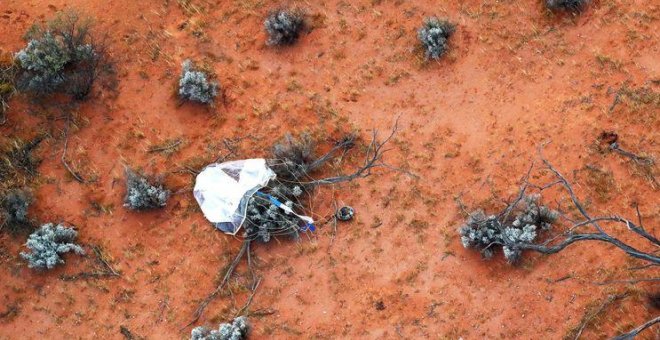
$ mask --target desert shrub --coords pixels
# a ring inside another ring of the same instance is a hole
[[[10,98],[15,92],[16,64],[11,54],[0,50],[0,124],[4,122],[5,114],[9,107],[8,104]]]
[[[206,73],[195,68],[195,66],[191,60],[185,60],[182,65],[183,70],[179,82],[179,96],[181,99],[193,101],[205,104],[212,104],[218,93],[218,84],[215,82],[210,82]]]
[[[290,134],[286,134],[283,139],[275,144],[272,151],[273,158],[278,160],[277,164],[273,164],[272,167],[278,176],[290,179],[300,178],[306,175],[310,166],[315,159],[314,151],[316,147],[315,143],[308,133],[302,133],[299,137],[295,138]]]
[[[76,99],[83,99],[88,95],[105,59],[104,46],[96,41],[91,34],[91,20],[83,19],[75,12],[62,13],[54,20],[44,26],[35,25],[26,35],[28,41],[27,46],[16,54],[16,58],[19,68],[17,85],[19,90],[39,96],[55,93],[65,93]]]
[[[142,175],[137,173],[126,166],[126,195],[124,199],[124,206],[133,210],[146,210],[164,207],[170,195],[170,191],[164,188],[159,179],[150,179]]]
[[[551,10],[563,10],[571,12],[579,12],[583,10],[586,6],[590,0],[545,0],[546,7]]]
[[[0,213],[1,227],[8,227],[10,231],[15,232],[25,229],[30,228],[32,224],[27,215],[29,206],[33,201],[33,197],[29,191],[25,189],[15,189],[8,190],[7,194],[0,200]]]
[[[276,46],[281,45],[290,45],[296,42],[299,37],[301,32],[304,27],[304,16],[301,11],[295,10],[280,9],[270,13],[264,22],[264,26],[268,36],[267,44]]]
[[[493,215],[487,216],[483,210],[477,210],[469,215],[464,225],[459,228],[462,243],[465,248],[479,249],[484,257],[490,258],[494,255],[495,247],[501,247],[506,260],[510,263],[514,264],[518,262],[521,256],[522,252],[517,245],[534,243],[539,231],[548,231],[557,218],[559,213],[539,204],[540,196],[536,195],[525,196],[520,206],[513,217]]]
[[[26,142],[22,140],[18,139],[13,140],[2,152],[0,155],[0,180],[8,180],[13,178],[15,180],[20,177],[20,173],[30,176],[36,175],[38,164],[39,166],[40,161],[37,157],[33,155],[33,152],[43,140],[44,136],[38,136],[31,140]]]
[[[52,269],[57,265],[65,262],[60,256],[71,251],[77,254],[81,255],[85,254],[83,248],[77,244],[73,243],[77,237],[77,232],[72,228],[67,228],[60,224],[56,226],[51,223],[42,226],[30,235],[25,245],[32,251],[29,253],[22,252],[21,257],[28,261],[29,268],[46,269]]]
[[[448,51],[448,39],[455,31],[455,25],[446,20],[439,19],[436,17],[431,17],[426,19],[425,20],[423,26],[418,31],[418,38],[422,46],[427,59],[438,59]]]
[[[207,328],[202,326],[194,328],[191,332],[191,340],[241,340],[246,339],[249,331],[249,325],[246,317],[241,316],[234,319],[232,323],[222,323],[217,330]]]

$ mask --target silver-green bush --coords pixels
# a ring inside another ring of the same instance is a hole
[[[471,248],[479,250],[485,258],[491,258],[496,248],[501,247],[506,260],[513,264],[519,262],[522,252],[517,245],[534,243],[539,231],[549,230],[557,218],[558,213],[538,203],[540,199],[539,195],[524,196],[523,206],[519,208],[514,217],[492,215],[488,216],[481,210],[477,210],[469,215],[465,224],[459,228],[462,245],[466,248]]]
[[[209,329],[205,327],[196,327],[191,332],[191,340],[241,340],[246,339],[249,329],[249,325],[246,317],[241,316],[234,319],[232,323],[222,323],[217,330]]]
[[[427,59],[438,59],[445,54],[449,47],[448,42],[449,37],[455,32],[455,25],[446,20],[439,19],[436,17],[431,17],[426,19],[425,20],[423,26],[418,31],[418,38],[424,50],[425,55]]]
[[[190,60],[185,60],[182,65],[183,70],[179,82],[179,98],[205,104],[212,104],[215,98],[218,94],[218,84],[215,82],[210,82],[208,79],[208,75],[202,71],[196,69],[192,61]]]
[[[126,195],[124,199],[124,206],[133,210],[145,210],[157,208],[161,208],[165,206],[170,195],[170,191],[164,188],[162,184],[150,182],[157,182],[135,172],[126,166]]]
[[[51,223],[43,225],[29,236],[26,245],[31,251],[30,253],[22,252],[21,257],[27,261],[30,268],[45,269],[52,269],[57,265],[66,262],[62,259],[61,255],[72,251],[77,254],[84,255],[84,250],[80,245],[73,243],[77,237],[77,233],[74,229],[66,227],[60,224],[56,226]]]
[[[571,12],[579,12],[583,10],[589,2],[589,0],[546,0],[546,8],[553,10],[563,10]]]
[[[268,35],[267,43],[270,45],[290,45],[296,42],[299,37],[301,32],[304,27],[304,16],[300,11],[282,9],[271,12],[264,22],[264,27]]]

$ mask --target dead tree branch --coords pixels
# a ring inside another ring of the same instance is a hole
[[[68,145],[69,135],[69,131],[71,123],[71,116],[69,113],[67,120],[64,132],[64,142],[63,151],[61,157],[61,161],[66,170],[71,174],[74,179],[80,183],[85,183],[85,181],[80,174],[79,174],[70,167],[66,160],[66,154]]]
[[[624,293],[624,294],[613,295],[609,295],[605,301],[600,305],[598,309],[586,315],[583,319],[575,334],[574,340],[578,340],[580,338],[584,330],[594,318],[595,318],[604,310],[610,305],[616,301],[624,298],[628,295]]]
[[[653,264],[660,264],[660,257],[648,252],[637,249],[609,234],[600,226],[599,222],[613,222],[625,224],[628,229],[633,232],[642,237],[656,247],[660,247],[660,240],[646,231],[641,225],[639,226],[627,219],[616,216],[602,217],[592,218],[577,197],[571,185],[568,181],[548,160],[544,158],[541,149],[539,149],[540,156],[547,169],[551,171],[558,180],[557,180],[568,193],[574,206],[582,215],[585,219],[583,221],[575,223],[562,235],[552,238],[542,244],[526,243],[514,244],[505,246],[514,247],[521,250],[530,250],[545,254],[553,254],[561,251],[571,244],[582,241],[597,241],[611,244],[622,250],[630,256],[646,261]],[[520,199],[525,195],[525,191],[528,187],[527,182],[528,175],[526,175],[521,186],[521,190],[516,201],[508,206],[499,216],[505,216],[512,210]],[[573,233],[576,228],[590,225],[596,229],[596,232],[590,233]],[[554,241],[561,238],[559,242]],[[642,217],[637,217],[640,221]]]
[[[200,304],[196,310],[193,315],[193,319],[189,323],[185,325],[182,329],[186,328],[197,322],[205,310],[208,305],[215,299],[220,292],[224,289],[235,270],[238,265],[247,252],[251,241],[247,239],[243,241],[243,244],[239,252],[230,265],[227,269],[220,284],[216,288],[213,292],[208,295]]]
[[[659,316],[650,320],[636,328],[632,330],[627,333],[622,334],[615,337],[611,340],[629,340],[633,339],[639,334],[646,329],[656,324],[660,323],[660,316]]]
[[[388,169],[405,173],[413,177],[417,177],[417,176],[405,170],[391,166],[384,162],[383,159],[384,154],[391,149],[385,149],[385,145],[392,139],[398,130],[399,118],[398,116],[390,134],[381,142],[378,141],[378,132],[375,128],[372,134],[372,138],[365,153],[365,159],[363,165],[358,168],[351,174],[319,179],[301,183],[301,184],[313,186],[332,184],[347,182],[360,178],[364,178],[369,176],[372,174],[372,170],[378,168],[388,168]]]

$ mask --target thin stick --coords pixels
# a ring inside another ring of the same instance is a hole
[[[652,166],[654,163],[653,159],[648,157],[640,156],[632,152],[622,149],[617,142],[615,142],[609,145],[610,149],[622,155],[631,159],[635,162],[639,164],[648,166]]]
[[[63,151],[61,157],[61,161],[67,171],[71,174],[74,179],[80,183],[85,183],[85,180],[76,172],[70,167],[66,160],[66,155],[69,137],[68,134],[71,122],[70,121],[71,117],[69,113],[64,133],[65,140],[64,142]]]
[[[258,278],[254,285],[252,289],[252,292],[247,301],[245,305],[235,314],[234,318],[235,318],[247,312],[248,309],[252,302],[257,290],[260,283],[262,279]]]
[[[576,207],[580,212],[587,220],[591,220],[591,218],[583,207],[580,202],[577,198],[572,188],[564,176],[557,170],[553,167],[547,159],[545,159],[542,153],[542,145],[539,149],[539,155],[543,162],[550,171],[554,173],[554,174],[561,182],[561,183],[568,192],[572,201]],[[597,224],[599,223],[594,222],[594,225],[598,231],[604,233],[603,229]]]
[[[100,247],[95,245],[94,247],[93,245],[93,250],[96,254],[97,258],[101,263],[105,265],[106,269],[114,276],[121,276],[107,261],[103,255],[102,251]]]
[[[193,315],[193,319],[180,330],[182,330],[188,327],[197,322],[209,304],[224,288],[228,282],[240,261],[246,253],[248,248],[251,241],[245,239],[239,252],[230,265],[227,270],[221,282],[212,293],[209,294],[200,304],[196,310]]]
[[[593,282],[593,284],[600,286],[604,285],[613,284],[632,284],[642,282],[660,282],[660,278],[640,278],[642,279],[621,280],[614,280],[599,282]]]
[[[615,295],[609,295],[605,301],[601,305],[597,310],[591,313],[584,318],[574,338],[575,340],[579,339],[582,334],[584,330],[592,320],[606,308],[614,302],[627,296],[627,294],[623,294]]]
[[[632,330],[627,333],[622,334],[615,337],[611,340],[629,340],[633,339],[640,333],[646,329],[656,324],[660,323],[660,316],[659,316],[652,319],[650,320],[636,328]]]
[[[183,140],[179,139],[174,142],[168,145],[151,147],[148,150],[149,153],[154,153],[158,152],[167,151],[175,148],[180,145],[181,145],[182,141]]]

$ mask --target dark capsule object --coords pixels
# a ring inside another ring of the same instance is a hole
[[[336,212],[336,216],[338,220],[343,221],[348,221],[352,219],[354,215],[354,210],[352,207],[348,206],[343,206]]]

